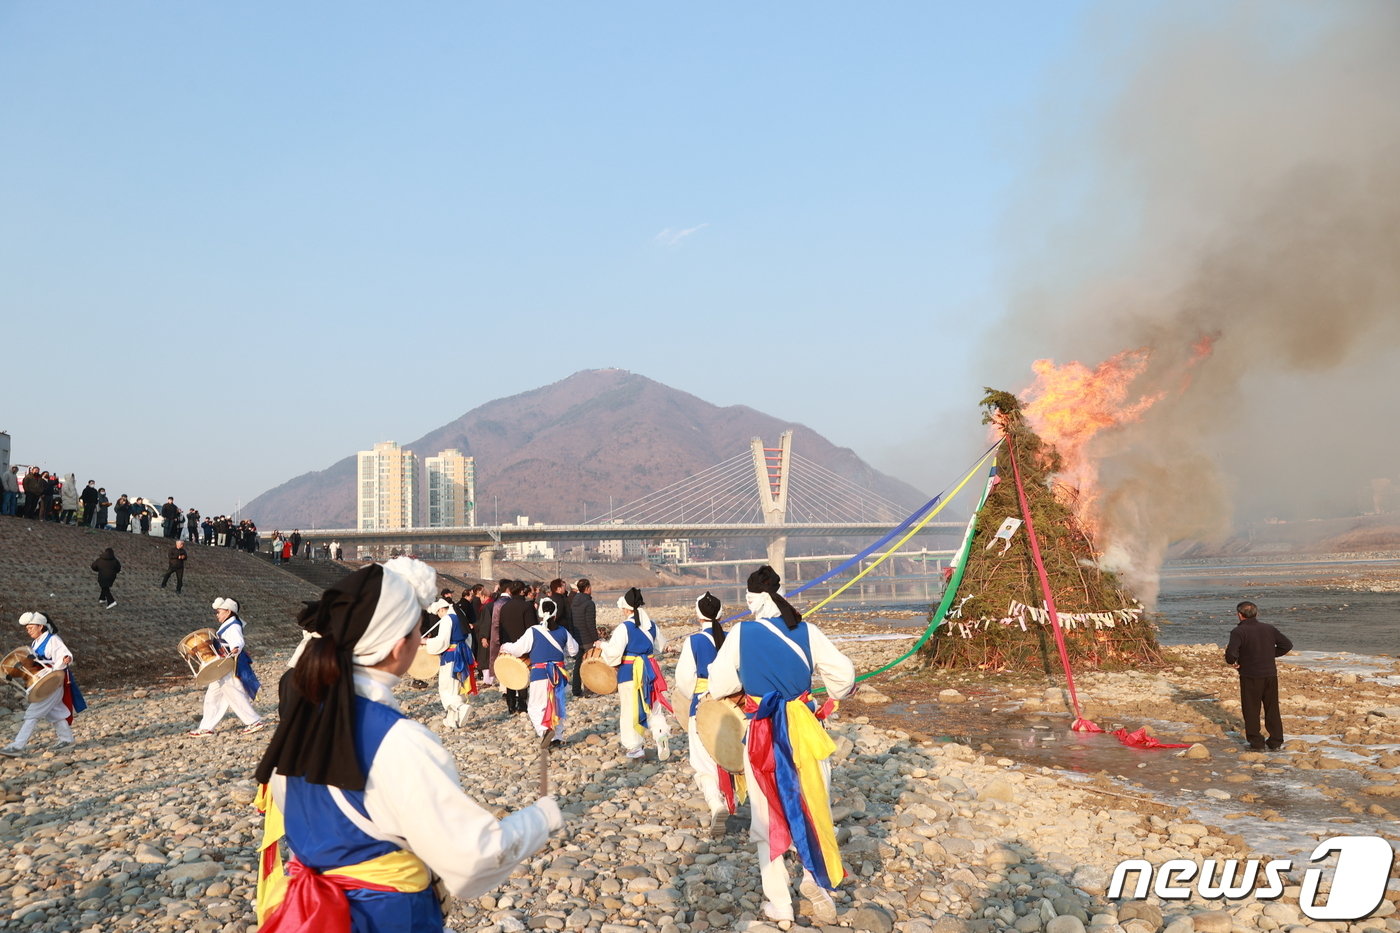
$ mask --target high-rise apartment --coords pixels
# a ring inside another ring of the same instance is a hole
[[[428,515],[427,522],[429,527],[461,527],[475,524],[475,471],[474,458],[463,454],[454,448],[425,459],[428,502]]]
[[[411,450],[401,449],[395,441],[377,443],[372,450],[358,452],[357,515],[357,528],[361,530],[383,530],[415,527],[417,499],[417,457]]]

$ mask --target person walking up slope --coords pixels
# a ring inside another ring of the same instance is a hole
[[[121,569],[121,563],[115,556],[113,549],[109,547],[104,549],[97,559],[91,564],[91,569],[97,573],[100,591],[98,601],[104,604],[105,608],[109,609],[117,604],[111,590]]]

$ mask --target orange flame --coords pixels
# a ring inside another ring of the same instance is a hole
[[[1153,406],[1169,394],[1164,390],[1134,396],[1132,385],[1147,370],[1153,350],[1143,347],[1119,353],[1092,369],[1077,361],[1058,366],[1050,359],[1036,360],[1032,367],[1037,380],[1025,393],[1024,415],[1033,429],[1059,452],[1063,463],[1058,478],[1069,489],[1074,511],[1089,532],[1096,532],[1099,522],[1095,507],[1099,493],[1099,464],[1089,445],[1102,432],[1139,420]],[[1178,393],[1188,388],[1192,369],[1210,355],[1217,335],[1204,335],[1193,344],[1190,358],[1184,362]]]

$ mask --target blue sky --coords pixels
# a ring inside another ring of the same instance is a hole
[[[284,480],[386,439],[410,440],[482,403],[596,367],[622,366],[722,405],[740,403],[810,426],[912,484],[932,492],[958,476],[984,435],[975,406],[983,384],[1026,381],[1030,358],[988,359],[987,332],[1004,314],[1019,186],[1044,164],[1048,124],[1071,136],[1103,92],[1074,66],[1102,24],[1083,3],[488,4],[484,3],[0,4],[0,286],[7,395],[0,426],[12,434],[13,458],[96,479],[109,489],[225,511]],[[1139,17],[1121,7],[1107,28],[1131,33]]]

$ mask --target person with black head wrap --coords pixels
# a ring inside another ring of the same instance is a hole
[[[670,710],[666,681],[655,656],[665,648],[665,637],[646,612],[642,592],[633,586],[616,603],[626,614],[623,622],[616,626],[607,641],[602,644],[601,656],[605,663],[618,667],[619,739],[627,758],[637,759],[645,756],[644,737],[649,729],[657,745],[659,759],[669,758],[669,723],[664,712]]]
[[[550,597],[542,597],[537,608],[539,623],[530,627],[520,639],[503,645],[500,651],[515,657],[530,656],[527,707],[528,716],[538,738],[550,732],[554,745],[562,744],[564,722],[567,716],[566,697],[568,682],[565,661],[578,653],[578,644],[560,618],[556,601]]]
[[[281,684],[281,720],[256,771],[266,822],[260,850],[257,910],[261,933],[426,933],[444,930],[441,902],[432,877],[451,895],[471,899],[490,891],[545,845],[551,832],[562,829],[562,817],[553,797],[545,797],[499,821],[464,794],[454,759],[428,729],[402,715],[392,689],[417,654],[423,609],[436,595],[436,573],[423,562],[402,557],[351,573],[303,611],[299,620],[306,633]]]
[[[727,635],[709,669],[708,695],[723,698],[741,690],[747,695],[746,710],[749,720],[745,746],[745,778],[751,803],[751,839],[757,843],[765,915],[775,921],[793,920],[790,882],[782,856],[794,847],[804,868],[800,889],[820,923],[835,923],[836,907],[830,893],[844,878],[830,810],[830,757],[835,747],[821,722],[838,701],[854,691],[855,667],[816,626],[804,621],[800,613],[780,594],[780,577],[765,564],[747,578],[747,603],[754,619],[737,624]],[[811,695],[813,673],[819,674],[830,699],[820,707]]]
[[[725,639],[725,633],[719,618],[722,607],[720,600],[708,591],[695,602],[699,631],[687,637],[682,644],[675,673],[676,687],[680,694],[680,702],[688,703],[688,721],[689,761],[695,773],[696,782],[709,808],[711,836],[717,838],[725,835],[728,815],[735,813],[735,799],[742,801],[746,795],[743,783],[718,765],[705,747],[696,730],[696,715],[700,697],[708,692],[709,668]]]

